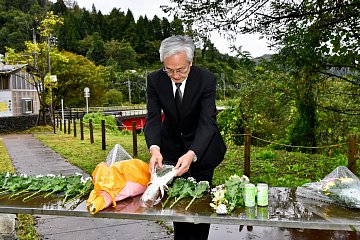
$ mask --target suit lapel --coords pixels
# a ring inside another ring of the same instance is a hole
[[[164,106],[167,106],[166,109],[171,112],[174,116],[178,116],[178,120],[179,118],[181,121],[181,116],[178,115],[175,101],[173,92],[173,88],[171,79],[166,75],[160,80],[159,84],[162,89],[161,93],[163,94],[164,102],[163,101]],[[194,95],[198,93],[195,92],[198,91],[198,87],[196,87],[196,82],[197,80],[193,70],[190,70],[190,71],[185,87],[183,94],[183,98],[181,107],[179,112],[183,117],[186,113],[186,111],[189,106],[191,106],[191,102]]]
[[[190,72],[187,79],[183,95],[183,97],[181,109],[181,113],[184,114],[186,113],[186,109],[188,109],[191,104],[194,95],[198,93],[195,92],[199,90],[197,89],[196,84],[196,80],[198,79],[195,79],[194,73],[195,72],[191,71]]]
[[[164,99],[163,103],[167,111],[171,112],[172,115],[177,116],[177,110],[173,92],[173,88],[171,79],[166,75],[165,75],[159,83],[159,87],[163,89],[158,93],[163,95],[164,96],[160,96]]]

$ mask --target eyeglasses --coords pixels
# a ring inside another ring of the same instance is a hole
[[[176,73],[180,75],[182,75],[186,74],[189,69],[190,65],[189,63],[188,65],[177,69],[172,69],[165,67],[163,67],[163,71],[169,75],[172,75]]]

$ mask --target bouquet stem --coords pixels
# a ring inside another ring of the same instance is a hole
[[[188,205],[186,206],[185,210],[188,210],[192,204],[195,200],[197,198],[192,198],[192,199]]]

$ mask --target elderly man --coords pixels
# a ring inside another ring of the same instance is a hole
[[[177,169],[177,176],[187,177],[192,176],[198,181],[208,181],[211,185],[214,169],[223,159],[226,151],[226,147],[219,131],[216,120],[216,107],[215,103],[216,91],[216,80],[214,75],[208,71],[192,64],[195,48],[193,41],[189,36],[172,36],[162,41],[159,52],[161,61],[164,65],[163,69],[150,73],[147,79],[147,119],[144,132],[151,155],[149,166],[151,171],[157,164],[160,168],[164,163],[174,165]],[[210,225],[206,224],[195,224],[174,222],[175,240],[182,239],[207,239]],[[162,121],[162,110],[165,115]]]

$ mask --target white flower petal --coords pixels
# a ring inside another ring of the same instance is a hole
[[[220,204],[216,209],[216,213],[219,214],[227,214],[227,206],[224,204]]]

